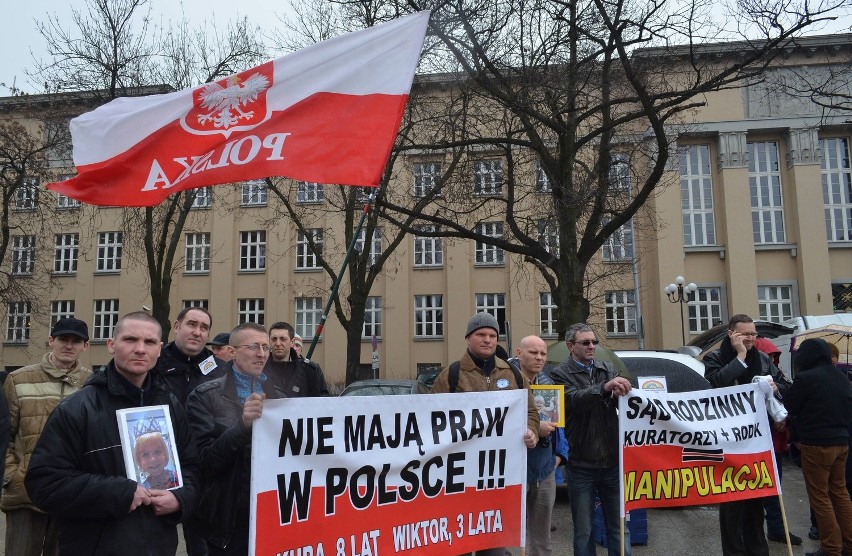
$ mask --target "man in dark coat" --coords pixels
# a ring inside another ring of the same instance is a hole
[[[798,371],[795,379],[785,397],[785,404],[790,414],[796,418],[797,434],[801,456],[801,464],[811,507],[815,515],[820,535],[820,549],[806,556],[838,555],[852,551],[852,506],[846,486],[845,470],[849,449],[849,424],[852,417],[852,392],[848,378],[833,365],[828,344],[823,339],[809,339],[804,341],[794,355]]]
[[[264,327],[254,323],[245,323],[235,328],[229,336],[234,359],[222,365],[223,376],[198,386],[190,395],[187,406],[192,429],[198,441],[204,487],[199,499],[199,507],[190,524],[190,529],[206,539],[211,556],[246,556],[249,548],[251,446],[253,422],[261,416],[264,398],[284,398],[283,392],[274,386],[263,370],[270,351],[269,338]]]
[[[714,388],[720,388],[750,383],[755,376],[767,376],[771,378],[773,391],[783,397],[790,384],[783,374],[772,362],[768,355],[760,351],[755,347],[757,336],[755,324],[748,315],[738,314],[729,319],[727,335],[723,340],[719,349],[709,353],[704,357],[705,376]],[[764,517],[763,498],[755,498],[722,503],[719,507],[719,519],[723,556],[768,556],[769,550],[763,527]]]
[[[263,371],[275,385],[284,391],[287,397],[317,397],[329,395],[322,368],[316,362],[304,360],[294,347],[295,329],[287,322],[276,322],[269,328],[269,337],[271,352]]]
[[[574,531],[573,552],[575,556],[594,556],[596,552],[592,523],[595,494],[600,498],[607,526],[608,554],[614,556],[621,554],[620,515],[620,489],[618,421],[617,411],[618,397],[626,395],[632,389],[628,378],[618,376],[612,364],[593,358],[599,341],[593,329],[583,322],[570,326],[564,337],[571,355],[551,372],[553,383],[565,385],[565,427],[569,448],[566,481],[568,485]],[[629,530],[625,528],[623,555],[628,556],[632,553]]]
[[[176,524],[190,515],[195,507],[198,461],[183,407],[151,373],[161,349],[161,327],[153,317],[141,311],[120,317],[106,347],[114,358],[102,371],[94,374],[79,392],[63,400],[49,417],[31,459],[25,481],[26,488],[33,502],[42,510],[56,517],[58,522],[60,555],[84,555],[173,556],[178,546]],[[149,490],[127,476],[116,410],[166,404],[169,409],[184,486],[173,490]]]
[[[213,319],[206,310],[200,307],[188,307],[178,313],[172,328],[176,338],[164,347],[156,365],[156,370],[170,391],[185,405],[190,392],[199,384],[217,377],[216,368],[222,361],[216,359],[212,351],[206,347]]]

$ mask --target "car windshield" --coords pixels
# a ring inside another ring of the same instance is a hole
[[[379,395],[400,395],[411,394],[412,392],[410,387],[405,385],[389,385],[366,385],[345,390],[342,395],[370,396]]]

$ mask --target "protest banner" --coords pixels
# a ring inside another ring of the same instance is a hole
[[[619,399],[619,429],[622,443],[623,509],[704,505],[780,494],[780,490],[764,396],[754,384],[732,387],[681,393],[632,389],[628,395]]]
[[[527,392],[521,389],[502,392],[402,396],[267,400],[262,418],[253,425],[250,545],[255,556],[374,556],[393,554],[446,556],[492,547],[523,546],[525,515],[526,450],[522,439],[527,426]]]

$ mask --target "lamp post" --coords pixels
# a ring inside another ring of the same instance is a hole
[[[689,295],[695,292],[698,288],[696,284],[691,282],[684,286],[686,279],[682,276],[677,276],[674,283],[669,284],[663,290],[670,302],[679,304],[681,321],[682,345],[686,345],[683,305],[689,303]]]

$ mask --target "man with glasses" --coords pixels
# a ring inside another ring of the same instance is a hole
[[[714,388],[719,388],[750,383],[755,376],[770,376],[772,388],[776,395],[783,397],[791,384],[772,362],[769,356],[755,348],[757,337],[756,328],[752,318],[744,314],[737,314],[730,318],[726,337],[722,341],[720,348],[707,354],[703,360],[705,367],[705,376]],[[723,555],[768,556],[769,550],[763,527],[764,513],[762,497],[719,504],[719,520]]]
[[[197,439],[205,481],[197,510],[190,521],[190,529],[206,539],[210,555],[244,555],[249,552],[250,482],[252,425],[261,415],[265,398],[283,398],[283,393],[272,385],[263,370],[270,353],[269,337],[264,327],[255,323],[245,323],[234,328],[230,335],[230,350],[234,359],[220,366],[225,375],[198,386],[190,395],[187,403],[190,425]]]
[[[569,491],[574,534],[573,549],[574,556],[594,556],[596,551],[592,522],[596,494],[600,500],[606,521],[608,555],[613,556],[621,555],[620,514],[620,488],[617,398],[626,395],[631,389],[630,381],[618,375],[611,363],[595,360],[594,355],[599,341],[593,329],[584,322],[570,326],[565,337],[570,356],[550,373],[554,384],[565,384],[565,428],[569,446],[566,478]],[[625,528],[624,555],[632,556],[629,531]]]

